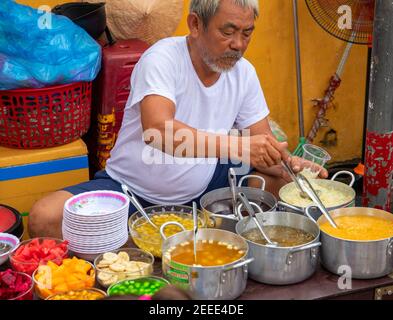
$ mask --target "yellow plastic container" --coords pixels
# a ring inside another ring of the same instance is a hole
[[[25,150],[0,147],[0,203],[13,207],[22,213],[29,212],[34,203],[48,193],[76,184],[89,180],[89,173],[87,152],[87,147],[83,141],[80,139],[72,143],[57,147],[33,150]],[[27,217],[23,217],[25,230],[23,240],[28,239],[27,221]]]

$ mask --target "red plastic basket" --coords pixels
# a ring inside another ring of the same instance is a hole
[[[79,82],[70,84],[48,87],[40,89],[21,89],[4,91],[0,91],[0,145],[17,148],[29,149],[50,147],[69,143],[79,138],[86,133],[90,125],[92,82]]]

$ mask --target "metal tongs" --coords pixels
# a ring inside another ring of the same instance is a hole
[[[275,246],[279,245],[277,243],[272,241],[267,235],[263,228],[259,222],[256,216],[256,214],[252,206],[244,193],[240,192],[238,195],[238,196],[242,202],[250,216],[256,225],[263,237],[268,243],[268,245]]]
[[[238,203],[237,196],[237,182],[235,170],[232,168],[230,168],[228,172],[228,179],[232,197],[232,203],[233,213],[235,217],[239,220],[242,218],[239,214],[237,208],[237,201]]]
[[[300,184],[296,175],[289,164],[285,161],[283,161],[281,162],[283,166],[287,171],[290,176],[299,190],[300,192],[301,197],[306,198],[307,198],[307,193],[305,192]]]
[[[313,201],[323,214],[331,225],[335,228],[338,228],[338,226],[333,219],[315,191],[308,179],[303,175],[299,173],[297,176],[297,180],[300,187],[310,198]]]

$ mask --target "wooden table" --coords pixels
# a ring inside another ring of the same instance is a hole
[[[249,279],[245,292],[239,297],[239,300],[344,300],[373,300],[379,297],[383,300],[393,300],[393,274],[389,276],[378,279],[366,280],[352,280],[352,289],[348,290],[343,290],[339,289],[338,284],[339,277],[331,273],[320,267],[312,277],[302,283],[285,286],[274,286],[258,283]],[[156,259],[154,266],[154,271],[153,275],[162,276],[161,259]],[[134,247],[132,239],[123,247]],[[8,263],[0,266],[0,271],[10,267]]]
[[[286,286],[274,286],[262,284],[249,280],[247,287],[240,300],[330,300],[371,300],[376,299],[380,296],[382,300],[393,300],[393,296],[387,293],[393,294],[393,276],[370,280],[352,280],[352,289],[348,290],[343,290],[339,289],[338,284],[339,277],[334,275],[320,267],[312,277],[302,283]]]
[[[304,282],[292,285],[282,286],[277,286],[262,284],[249,279],[247,285],[245,292],[239,297],[239,300],[344,300],[373,300],[377,298],[376,294],[380,292],[381,300],[393,300],[393,274],[389,276],[377,279],[365,280],[352,280],[352,289],[348,290],[341,290],[338,286],[339,276],[332,274],[320,266],[314,275]],[[154,265],[154,275],[162,277],[161,260],[157,259]],[[130,240],[127,244],[128,247],[133,247],[136,245]],[[390,290],[391,295],[387,295]]]

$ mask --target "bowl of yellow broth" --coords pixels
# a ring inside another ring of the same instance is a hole
[[[158,229],[165,223],[170,222],[178,222],[187,230],[192,230],[193,228],[192,207],[177,205],[161,205],[145,208],[145,210],[151,220],[159,228],[154,228],[148,221],[137,212],[131,215],[128,222],[129,230],[131,236],[135,244],[141,249],[149,252],[159,259],[162,255],[161,249],[162,243],[162,238]],[[198,225],[200,229],[206,227],[208,218],[206,214],[199,210],[198,211]],[[182,231],[182,229],[174,224],[165,228],[165,235],[169,237]]]

